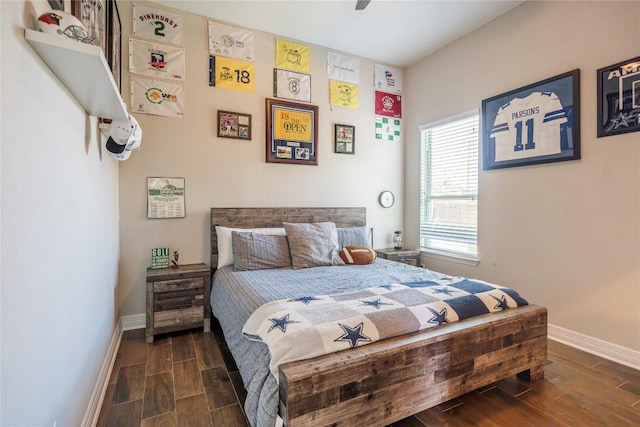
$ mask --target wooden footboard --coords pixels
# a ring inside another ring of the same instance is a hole
[[[290,363],[280,366],[280,413],[287,427],[312,426],[384,426],[486,385],[515,374],[532,380],[543,379],[547,350],[547,309],[542,307],[530,305],[494,314],[482,315],[448,325],[422,331],[309,360]]]

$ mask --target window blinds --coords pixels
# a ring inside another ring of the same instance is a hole
[[[420,241],[423,248],[456,253],[466,256],[477,257],[477,214],[479,118],[477,110],[465,114],[421,127],[421,194]]]

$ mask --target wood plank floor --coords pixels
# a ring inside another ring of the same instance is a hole
[[[246,394],[240,376],[216,322],[213,322],[213,333],[204,333],[200,330],[157,337],[153,344],[145,344],[144,329],[124,332],[97,426],[129,427],[174,426],[197,427],[247,427],[248,423],[242,410]],[[497,427],[514,426],[609,426],[613,427],[640,426],[640,371],[629,368],[549,340],[548,345],[548,358],[544,380],[530,383],[512,377],[445,403],[393,424],[392,427],[409,427],[442,426],[452,427],[475,426]]]

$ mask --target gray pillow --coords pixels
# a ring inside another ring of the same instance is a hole
[[[232,231],[231,235],[232,239],[232,247],[234,259],[234,270],[241,271],[248,270],[269,269],[287,267],[291,267],[291,262],[290,251],[287,237],[279,235],[267,235],[251,232],[240,232]]]
[[[337,228],[339,248],[340,250],[346,246],[361,246],[370,247],[370,242],[368,241],[367,234],[365,226],[358,226],[360,227],[341,228]]]
[[[328,266],[344,263],[339,256],[339,252],[337,230],[333,222],[310,223],[288,223],[284,222],[283,225],[286,231],[289,244],[293,269],[299,269],[317,266]]]

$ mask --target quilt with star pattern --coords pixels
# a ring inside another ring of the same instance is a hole
[[[287,362],[312,358],[317,356],[364,345],[387,338],[424,329],[454,322],[474,316],[496,312],[529,304],[515,290],[486,282],[459,277],[442,276],[436,279],[394,283],[363,289],[352,292],[327,295],[311,295],[269,302],[259,307],[244,324],[243,333],[248,339],[265,343],[268,347],[271,357],[269,368],[277,381],[278,366]]]

